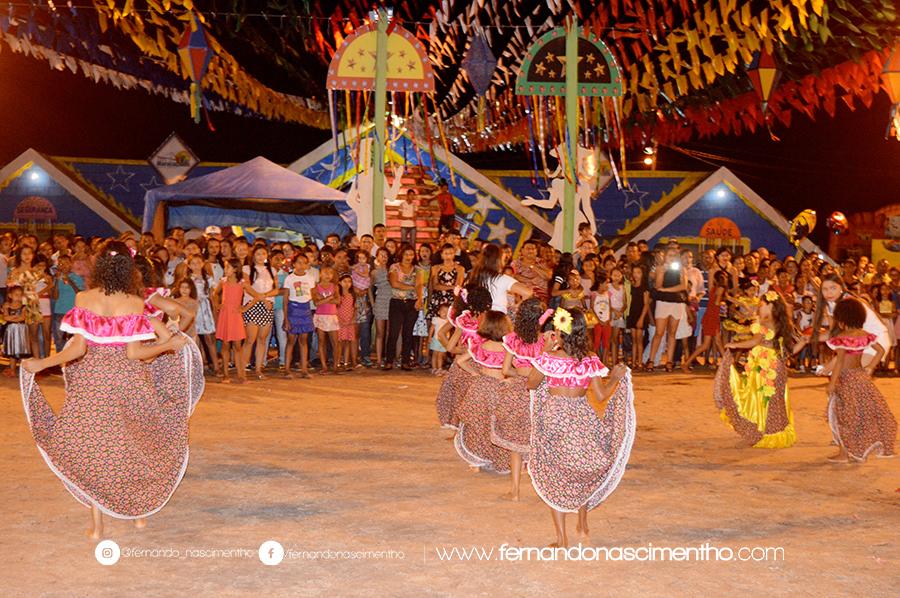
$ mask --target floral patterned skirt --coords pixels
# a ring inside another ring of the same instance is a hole
[[[518,376],[503,384],[503,392],[495,406],[491,421],[491,439],[493,443],[505,449],[526,455],[530,452],[531,430],[530,393],[527,387],[527,378]]]
[[[839,375],[835,393],[829,396],[827,411],[828,420],[836,443],[844,448],[852,459],[862,461],[872,452],[883,455],[893,455],[897,429],[897,423],[883,396],[862,368],[843,369]]]
[[[503,473],[510,473],[510,451],[491,442],[491,421],[495,406],[504,391],[505,384],[498,379],[480,374],[472,380],[465,395],[458,408],[459,425],[454,441],[455,446],[461,458],[471,465]]]
[[[472,380],[473,376],[461,368],[454,362],[450,367],[447,374],[442,383],[436,399],[436,408],[439,422],[442,427],[456,428],[458,422],[457,407],[464,397]]]
[[[721,361],[714,380],[714,397],[716,405],[720,411],[720,418],[731,427],[753,448],[786,448],[792,446],[796,440],[793,415],[788,397],[787,380],[787,369],[782,359],[773,366],[777,371],[774,382],[775,394],[766,401],[760,390],[761,383],[755,374],[741,374],[734,365],[733,356],[729,350]]]
[[[20,385],[28,422],[41,455],[75,498],[86,506],[96,505],[104,514],[123,519],[139,518],[155,513],[165,505],[182,479],[188,463],[188,419],[204,389],[202,360],[196,346],[191,342],[177,354],[164,354],[149,364],[127,358],[124,346],[89,345],[84,358],[65,367],[66,399],[59,413],[53,413],[33,375],[21,369]]]
[[[564,512],[575,512],[582,508],[593,509],[613,492],[623,477],[635,435],[636,419],[630,370],[607,403],[603,416],[599,417],[586,397],[572,398],[551,395],[545,381],[531,393],[532,447],[528,469],[536,493],[553,509]]]

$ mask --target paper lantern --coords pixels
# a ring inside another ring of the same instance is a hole
[[[484,125],[484,96],[488,90],[497,64],[496,60],[483,33],[479,32],[473,37],[468,51],[462,63],[462,67],[465,71],[478,97],[478,125],[480,131]]]
[[[846,234],[849,229],[849,224],[846,216],[841,211],[834,211],[829,217],[826,222],[827,228],[832,231],[835,235]]]
[[[813,231],[816,224],[816,212],[810,209],[806,209],[799,214],[791,221],[790,234],[790,241],[796,246]]]
[[[200,108],[202,104],[202,97],[200,84],[207,71],[212,55],[208,38],[204,28],[196,15],[192,15],[178,46],[178,51],[184,72],[191,78],[190,99],[190,105],[192,117],[196,123],[200,123]]]
[[[755,55],[753,60],[748,68],[748,73],[756,93],[762,103],[763,112],[767,110],[767,105],[772,93],[777,86],[782,73],[778,67],[772,54],[760,49]]]

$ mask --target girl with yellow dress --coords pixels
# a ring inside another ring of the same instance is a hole
[[[751,446],[758,448],[786,448],[792,446],[796,440],[793,415],[788,398],[787,385],[787,360],[790,352],[786,347],[792,338],[791,322],[785,302],[777,292],[769,291],[761,298],[757,321],[750,325],[751,338],[740,342],[732,342],[725,345],[727,350],[717,372],[714,387],[714,397],[722,420],[729,425]],[[744,365],[737,365],[731,351],[735,349],[749,349]]]

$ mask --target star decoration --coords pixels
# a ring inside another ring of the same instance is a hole
[[[537,75],[542,75],[546,72],[546,68],[543,63],[538,63],[535,67],[535,71]]]
[[[605,74],[606,69],[606,65],[602,64],[597,64],[593,70],[594,70],[595,76],[599,78],[601,75]]]
[[[593,64],[595,60],[595,56],[592,54],[588,54],[586,58],[586,60],[589,64]]]
[[[126,192],[131,192],[128,183],[130,179],[134,176],[134,173],[125,172],[123,168],[120,164],[114,172],[106,173],[111,182],[109,189],[111,191],[117,188],[120,188]]]
[[[414,70],[415,66],[415,62],[411,60],[406,63],[407,69],[407,70],[412,71]]]
[[[357,53],[358,55],[358,56],[362,57],[365,56],[365,52],[366,53],[364,49],[360,48]]]
[[[154,174],[149,181],[145,183],[141,183],[139,187],[142,187],[145,192],[151,189],[161,186],[162,184]]]
[[[623,190],[623,194],[625,195],[625,200],[623,209],[627,210],[632,205],[636,206],[639,212],[644,209],[643,200],[650,192],[641,192],[637,185],[633,183],[629,183],[628,187]]]
[[[497,241],[500,243],[506,243],[508,237],[513,231],[506,226],[505,221],[505,217],[501,216],[500,220],[496,223],[487,223],[488,231],[488,241]]]
[[[490,197],[479,193],[480,194],[476,194],[476,202],[472,205],[473,212],[482,214],[486,218],[490,210],[496,209],[496,206]]]
[[[402,51],[399,51],[398,55],[400,58],[404,58],[406,57],[406,53],[405,50],[400,50]]]

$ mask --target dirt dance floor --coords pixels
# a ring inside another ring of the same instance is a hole
[[[638,433],[625,477],[610,499],[590,514],[590,548],[553,561],[547,552],[501,549],[544,546],[553,539],[550,514],[524,476],[522,503],[503,502],[508,478],[470,471],[437,426],[434,405],[439,380],[423,374],[369,372],[296,381],[276,379],[239,386],[209,384],[191,422],[191,455],[186,477],[168,505],[141,531],[125,521],[107,519],[106,537],[119,544],[119,562],[105,567],[95,559],[95,543],[84,536],[90,513],[75,502],[42,461],[29,435],[15,381],[0,381],[0,453],[3,465],[0,587],[7,596],[195,595],[390,596],[453,595],[694,595],[728,593],[764,595],[890,595],[896,591],[900,564],[900,459],[872,459],[864,465],[833,465],[823,459],[833,451],[824,412],[824,380],[804,376],[790,380],[799,441],[792,449],[771,451],[738,447],[738,437],[719,420],[711,399],[712,375],[639,375],[635,381]],[[265,566],[258,557],[261,542],[277,540],[287,552],[279,565]],[[877,380],[895,414],[900,413],[900,379]],[[56,407],[62,399],[62,378],[43,380]]]

